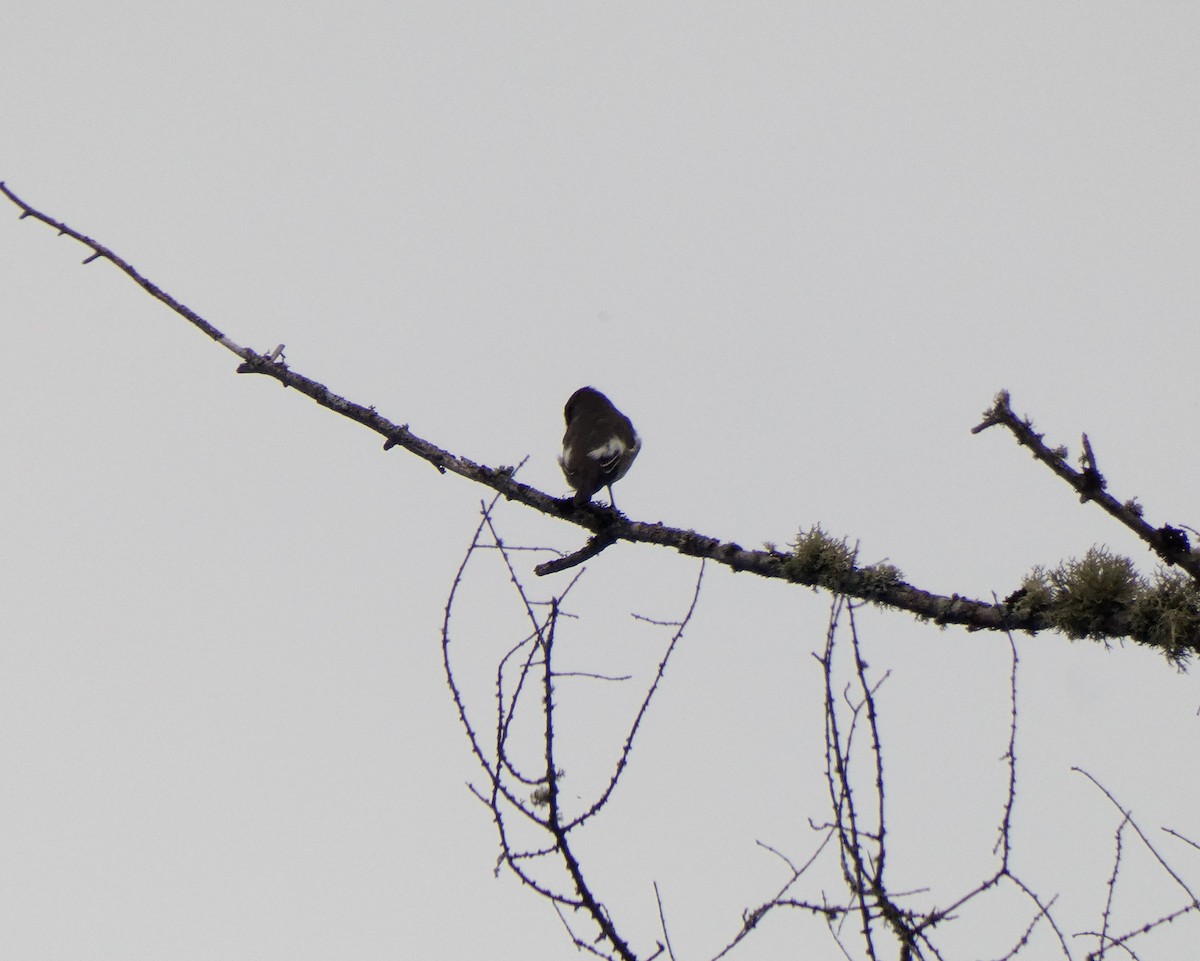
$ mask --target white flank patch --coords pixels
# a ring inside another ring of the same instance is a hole
[[[618,437],[614,435],[607,440],[604,445],[589,451],[588,456],[593,459],[597,460],[606,461],[623,454],[627,450],[626,446]]]

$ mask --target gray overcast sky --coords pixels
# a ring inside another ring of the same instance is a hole
[[[460,454],[497,466],[529,457],[525,481],[563,492],[556,460],[563,400],[584,382],[604,388],[635,421],[646,446],[618,493],[625,512],[756,546],[820,522],[929,590],[1003,597],[1027,570],[1105,543],[1151,565],[1143,550],[998,434],[967,432],[1001,386],[1058,443],[1088,431],[1117,497],[1140,496],[1152,522],[1195,523],[1200,223],[1200,10],[1181,4],[248,3],[50,3],[17,3],[0,34],[0,177],[30,202],[108,244],[239,342],[264,350],[284,341],[293,367]],[[477,519],[481,490],[436,472],[271,382],[233,375],[235,361],[101,262],[82,269],[80,248],[12,212],[0,221],[0,863],[0,951],[6,959],[574,957],[550,910],[494,868],[494,828],[463,784],[478,778],[441,675],[439,633],[445,594]],[[626,783],[587,843],[599,892],[644,951],[659,937],[651,881],[659,881],[680,958],[710,957],[782,879],[759,839],[802,861],[814,845],[806,819],[824,817],[817,650],[828,614],[828,597],[710,569],[696,620],[648,719]],[[1085,766],[1134,809],[1186,877],[1197,878],[1200,858],[1157,828],[1199,837],[1200,686],[1150,653],[1023,637],[1017,865],[1058,907],[1067,934],[1097,927],[1116,813],[1070,766]],[[872,666],[893,672],[883,691],[898,877],[942,903],[990,870],[1007,726],[1007,642],[868,611],[861,622]],[[678,617],[689,599],[695,562],[658,549],[620,545],[589,564],[567,645],[580,670],[643,671],[663,639],[628,616]],[[519,631],[502,571],[484,562],[465,602],[463,668],[480,686]],[[1029,911],[1010,898],[968,916],[946,939],[948,957],[1000,956],[1024,928]],[[1145,855],[1129,849],[1116,926],[1123,931],[1183,902]],[[578,692],[593,721],[565,767],[585,785],[615,749],[624,694]],[[742,958],[836,955],[819,921],[778,916],[745,945]],[[576,547],[582,535],[509,505],[499,515],[512,541]],[[1143,958],[1176,958],[1197,939],[1195,918],[1145,942]]]

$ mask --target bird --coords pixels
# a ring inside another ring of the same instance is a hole
[[[566,429],[563,440],[563,450],[559,462],[568,483],[575,491],[573,499],[576,506],[584,506],[601,487],[607,487],[612,503],[612,485],[626,474],[641,448],[641,440],[628,417],[621,413],[604,394],[592,387],[586,386],[574,391],[564,407]]]

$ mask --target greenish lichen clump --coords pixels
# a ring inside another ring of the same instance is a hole
[[[1048,573],[1055,600],[1052,610],[1052,620],[1057,628],[1073,638],[1092,637],[1097,638],[1110,637],[1121,630],[1113,623],[1116,616],[1129,610],[1144,584],[1130,558],[1114,554],[1102,547],[1093,547],[1082,559],[1066,561]]]
[[[846,538],[837,539],[825,532],[820,525],[814,525],[806,532],[799,532],[791,547],[791,554],[784,562],[789,579],[806,584],[838,590],[855,569],[855,550],[848,545]]]
[[[789,580],[835,591],[843,591],[868,600],[882,599],[902,581],[902,572],[893,565],[883,562],[863,567],[856,566],[857,550],[849,545],[846,538],[836,538],[824,531],[820,525],[814,525],[806,531],[799,532],[783,564]]]
[[[864,567],[859,570],[862,580],[860,587],[862,597],[870,600],[883,598],[903,582],[903,573],[898,567],[886,562],[881,562]]]
[[[1200,650],[1200,589],[1190,576],[1177,572],[1159,571],[1152,584],[1146,585],[1130,613],[1130,635],[1135,641],[1159,647],[1169,659],[1182,666],[1190,656]]]
[[[1160,571],[1151,583],[1138,573],[1132,560],[1101,547],[1094,547],[1081,559],[1070,559],[1049,570],[1039,567],[1029,573],[1009,603],[1011,613],[1020,620],[1043,618],[1047,625],[1073,638],[1109,639],[1123,637],[1160,649],[1170,660],[1182,665],[1191,655],[1200,651],[1200,590],[1193,579],[1183,573]]]

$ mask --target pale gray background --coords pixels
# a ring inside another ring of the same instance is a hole
[[[1200,12],[1186,4],[250,3],[17,3],[0,36],[0,176],[31,202],[104,241],[239,341],[264,350],[284,341],[292,365],[454,451],[495,466],[530,456],[524,480],[557,492],[562,401],[583,382],[604,388],[637,423],[646,447],[617,496],[627,514],[758,545],[819,521],[930,590],[1005,595],[1025,571],[1105,542],[1151,566],[1146,551],[996,432],[967,433],[1000,386],[1059,443],[1088,430],[1117,496],[1142,496],[1151,522],[1195,523],[1200,229]],[[82,250],[0,207],[0,955],[7,959],[575,957],[556,917],[506,875],[493,879],[494,828],[463,784],[477,777],[440,671],[441,604],[486,492],[416,461],[267,380],[234,376],[235,361],[101,262],[81,269]],[[759,839],[803,860],[814,842],[805,818],[823,816],[817,650],[828,613],[827,596],[710,568],[697,618],[647,722],[628,780],[584,847],[598,892],[645,954],[658,936],[651,881],[660,882],[680,958],[708,958],[783,877]],[[1056,906],[1068,934],[1097,926],[1117,815],[1069,766],[1085,765],[1128,803],[1185,876],[1200,879],[1200,854],[1157,832],[1163,824],[1199,838],[1200,686],[1150,653],[1023,637],[1017,866]],[[1007,642],[872,611],[861,620],[872,666],[893,673],[883,693],[898,885],[931,887],[938,904],[990,871],[1007,733]],[[642,672],[663,639],[627,616],[682,614],[697,565],[668,551],[622,545],[590,564],[566,646],[581,669]],[[471,584],[461,652],[479,685],[518,632],[503,575],[485,565]],[[1005,897],[967,915],[946,942],[949,957],[1000,956],[1025,927],[1029,908]],[[611,755],[629,692],[574,690],[594,722],[564,766],[583,788]],[[1124,931],[1185,900],[1130,844],[1114,927]],[[738,957],[838,956],[819,920],[777,914]],[[577,546],[582,533],[508,505],[499,516],[513,542]],[[1142,958],[1181,958],[1196,945],[1195,918],[1142,943]]]

